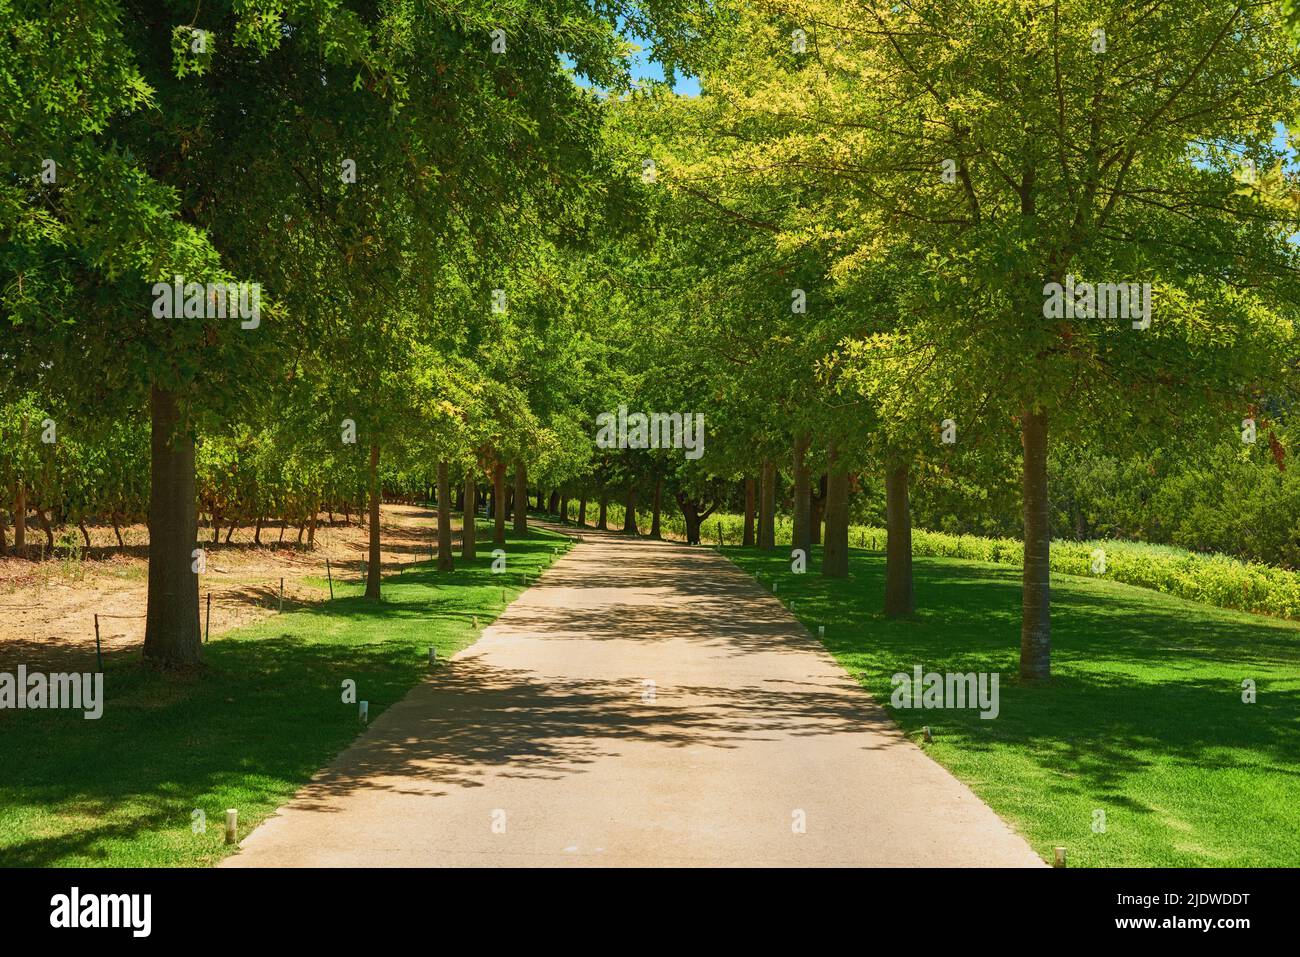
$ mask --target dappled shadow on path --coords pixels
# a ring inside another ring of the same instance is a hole
[[[486,773],[504,767],[506,776],[555,778],[582,771],[586,765],[613,754],[629,742],[644,742],[671,748],[700,747],[732,749],[747,741],[851,733],[872,729],[886,732],[881,748],[904,744],[902,737],[891,733],[892,721],[855,685],[838,687],[790,681],[763,681],[735,687],[690,684],[657,686],[655,700],[644,701],[642,681],[563,678],[492,666],[472,656],[453,661],[386,714],[362,741],[323,772],[294,800],[292,807],[327,811],[337,808],[324,800],[358,789],[408,790],[419,780],[418,794],[439,794],[455,787],[477,787]]]

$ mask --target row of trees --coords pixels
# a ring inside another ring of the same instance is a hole
[[[771,524],[771,476],[778,460],[791,470],[796,548],[811,540],[812,476],[826,474],[826,573],[843,575],[843,494],[855,475],[881,477],[888,528],[886,611],[912,611],[909,492],[916,483],[964,487],[968,496],[1019,504],[1025,548],[1020,672],[1028,680],[1051,675],[1049,462],[1070,460],[1055,450],[1125,459],[1152,451],[1188,464],[1229,442],[1258,442],[1247,455],[1285,465],[1286,420],[1300,377],[1296,328],[1296,220],[1282,131],[1296,119],[1296,54],[1277,5],[1219,1],[1188,8],[1087,0],[1053,2],[768,0],[725,5],[732,27],[714,43],[698,99],[648,95],[622,105],[616,120],[656,164],[661,263],[646,272],[645,257],[626,256],[643,290],[643,319],[671,316],[653,379],[661,407],[701,409],[723,427],[696,487],[715,477],[758,481],[758,542]],[[1259,170],[1281,171],[1280,190],[1259,188]],[[1275,515],[1274,523],[1295,544],[1295,522]],[[1104,293],[1063,305],[1062,292]]]
[[[0,324],[4,408],[27,401],[60,422],[69,447],[103,452],[101,437],[116,429],[130,440],[148,423],[147,491],[149,571],[145,658],[166,667],[198,663],[197,583],[191,569],[199,506],[248,514],[261,506],[310,513],[365,478],[371,527],[369,597],[380,595],[378,502],[383,474],[436,475],[444,504],[452,477],[484,473],[499,487],[508,468],[559,477],[584,462],[573,415],[591,359],[572,294],[574,275],[561,251],[582,244],[622,203],[603,140],[601,90],[628,88],[627,44],[617,31],[630,23],[671,61],[691,24],[678,3],[551,2],[543,10],[479,1],[448,6],[408,0],[219,0],[198,7],[178,2],[95,0],[69,6],[4,0],[0,13],[0,280],[6,321]],[[229,315],[216,293],[238,283],[256,284],[255,314]],[[40,483],[34,444],[6,477],[17,499]],[[195,464],[207,458],[233,475],[202,502]],[[91,473],[76,482],[89,499],[78,512],[115,510],[103,485]],[[156,284],[175,282],[186,292],[168,318]]]
[[[1020,671],[1027,680],[1050,675],[1049,539],[1070,504],[1049,497],[1050,471],[1082,480],[1090,463],[1153,455],[1192,466],[1251,424],[1260,441],[1241,454],[1284,464],[1297,367],[1295,214],[1279,129],[1296,114],[1296,56],[1281,3],[1204,2],[1195,11],[1111,0],[743,0],[550,3],[540,10],[471,3],[231,0],[202,7],[100,0],[58,9],[0,0],[0,134],[8,147],[0,167],[2,411],[22,450],[0,456],[0,483],[74,520],[144,507],[151,531],[147,657],[166,666],[197,662],[197,588],[189,571],[200,509],[229,523],[271,514],[303,521],[365,489],[371,524],[369,597],[379,597],[380,493],[437,493],[442,561],[449,562],[452,485],[491,488],[502,532],[507,483],[550,509],[619,503],[630,532],[639,507],[680,509],[691,542],[717,508],[744,510],[746,540],[773,549],[778,501],[788,499],[797,549],[823,539],[822,574],[846,576],[850,512],[881,501],[888,530],[886,612],[913,611],[910,536],[914,495],[926,517],[955,501],[965,520],[1018,507],[1026,547]],[[596,416],[619,410],[704,415],[703,454],[596,445]],[[260,283],[260,317],[163,319],[150,310],[154,282]],[[625,33],[646,37],[670,82],[630,87]],[[1129,289],[1138,294],[1091,301],[1053,310],[1049,289]],[[41,450],[33,423],[42,415],[62,424],[59,451]],[[671,92],[678,66],[701,78],[698,98]]]

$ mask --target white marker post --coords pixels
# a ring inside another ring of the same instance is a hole
[[[238,813],[237,809],[227,809],[225,813],[225,843],[229,845],[237,843],[237,825]]]
[[[363,700],[359,702],[359,723],[364,724],[368,723],[368,701]]]

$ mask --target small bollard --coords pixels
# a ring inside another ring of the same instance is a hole
[[[471,625],[472,629],[477,630],[478,624],[477,616],[471,616]]]
[[[818,625],[818,635],[821,639],[825,637],[825,625]]]
[[[1058,846],[1054,848],[1054,861],[1053,866],[1057,868],[1066,868],[1066,848],[1062,846]]]
[[[502,590],[501,600],[503,604],[507,604],[507,594],[505,589]]]
[[[359,702],[359,723],[364,724],[368,723],[368,701],[364,700]]]
[[[923,726],[923,733],[924,741],[928,743],[933,743],[933,737],[932,732],[930,726]]]
[[[775,578],[772,583],[772,591],[774,595],[778,591],[777,586],[778,584]]]
[[[437,666],[437,656],[436,649],[433,645],[428,648],[428,663],[430,668],[433,668]]]
[[[227,809],[225,813],[225,843],[229,845],[237,842],[237,825],[238,813],[237,809]]]

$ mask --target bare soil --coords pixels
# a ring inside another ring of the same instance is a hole
[[[148,529],[140,525],[121,528],[125,547],[119,547],[112,527],[89,527],[92,547],[77,557],[60,548],[55,556],[37,560],[45,537],[41,529],[29,529],[28,545],[37,555],[28,558],[0,557],[0,669],[19,664],[84,668],[94,664],[94,615],[99,614],[101,643],[105,653],[142,648],[145,627]],[[281,577],[284,581],[284,604],[319,602],[329,593],[302,580],[326,575],[327,557],[335,581],[360,581],[368,551],[368,527],[354,522],[346,525],[337,513],[332,525],[321,515],[312,549],[297,544],[297,527],[286,529],[281,543],[279,524],[263,526],[260,546],[255,544],[252,526],[238,527],[227,544],[225,527],[220,530],[219,542],[211,543],[211,532],[200,529],[200,539],[207,550],[207,573],[200,577],[200,616],[206,613],[207,594],[211,593],[211,635],[278,613]],[[387,504],[381,508],[381,553],[386,572],[400,565],[429,560],[436,545],[436,511],[419,506]],[[486,523],[479,517],[479,536],[483,535]],[[84,543],[76,528],[76,542]]]

